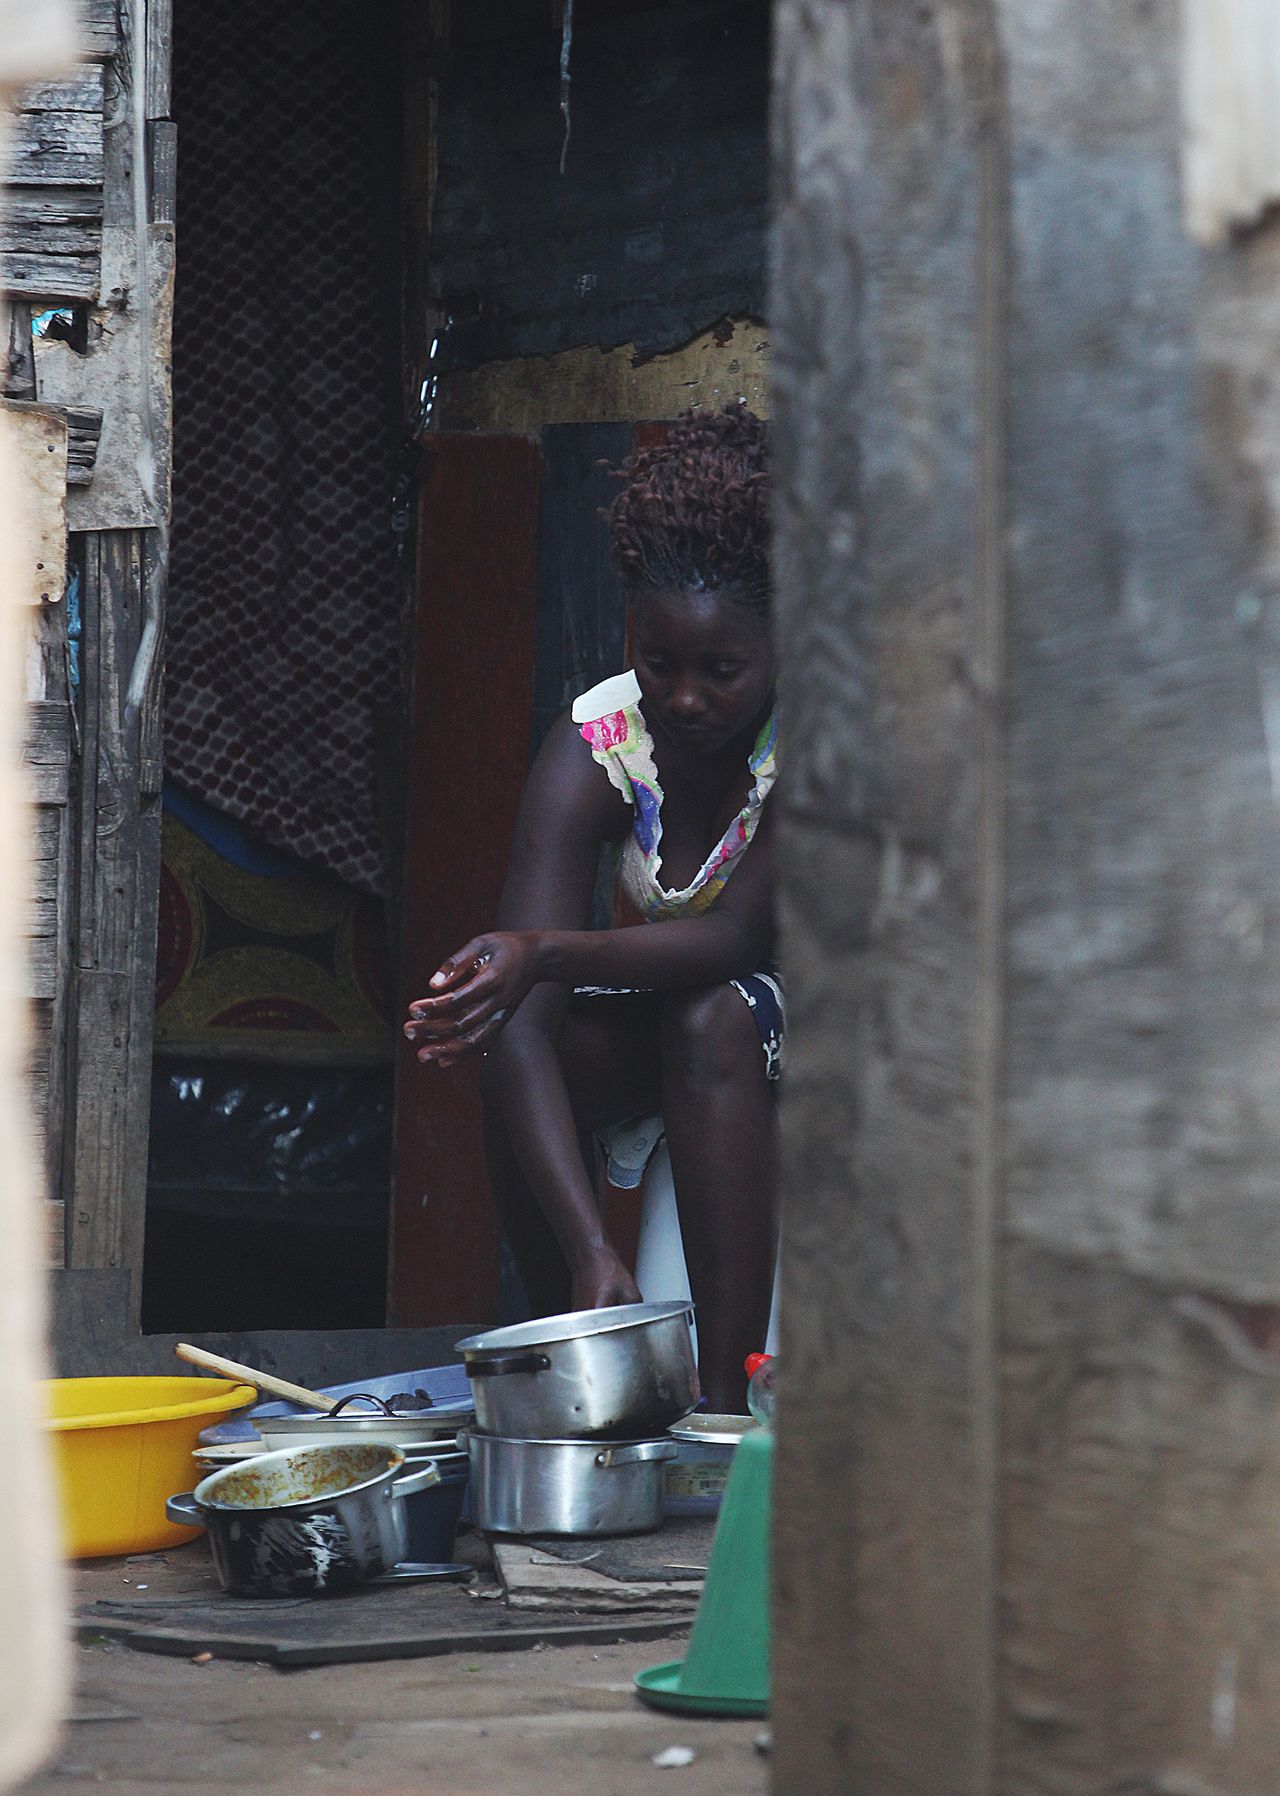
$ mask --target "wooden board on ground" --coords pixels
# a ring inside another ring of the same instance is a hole
[[[181,1657],[211,1652],[215,1658],[249,1660],[285,1668],[436,1656],[458,1652],[518,1651],[563,1644],[659,1639],[682,1632],[690,1615],[600,1616],[576,1613],[564,1604],[540,1618],[512,1616],[502,1602],[476,1600],[464,1586],[451,1583],[372,1587],[335,1597],[264,1600],[228,1597],[219,1590],[205,1546],[199,1542],[169,1553],[90,1562],[73,1569],[74,1624],[80,1640],[116,1639],[136,1650]]]

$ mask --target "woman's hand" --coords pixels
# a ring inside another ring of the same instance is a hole
[[[575,1311],[641,1302],[641,1295],[634,1279],[611,1246],[604,1243],[593,1246],[572,1263],[572,1304]]]
[[[485,1049],[536,983],[537,939],[536,932],[505,932],[477,937],[447,959],[430,979],[430,995],[411,1003],[404,1033],[415,1046],[419,1061],[448,1066]]]

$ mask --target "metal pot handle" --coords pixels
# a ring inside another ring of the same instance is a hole
[[[670,1460],[676,1457],[679,1448],[674,1440],[655,1440],[605,1448],[596,1455],[595,1464],[601,1468],[638,1463]]]
[[[513,1373],[536,1373],[550,1368],[551,1360],[547,1355],[537,1352],[514,1355],[502,1355],[466,1362],[466,1372],[469,1379]]]
[[[202,1527],[206,1526],[204,1516],[192,1492],[173,1495],[167,1500],[165,1506],[166,1519],[179,1526],[192,1527]]]
[[[440,1481],[439,1471],[434,1461],[430,1461],[415,1470],[404,1474],[393,1480],[387,1488],[387,1497],[402,1498],[414,1494]]]
[[[358,1402],[365,1402],[376,1406],[376,1414],[390,1418],[394,1414],[388,1403],[382,1398],[372,1393],[356,1392],[342,1398],[328,1413],[331,1418],[340,1415],[348,1405]]]

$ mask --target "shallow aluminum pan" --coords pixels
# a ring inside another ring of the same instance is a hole
[[[383,1444],[400,1448],[408,1455],[433,1444],[452,1445],[458,1429],[472,1418],[454,1407],[447,1416],[430,1411],[392,1417],[372,1412],[345,1412],[337,1416],[316,1413],[259,1417],[256,1425],[263,1440],[272,1449],[303,1446],[367,1444]]]
[[[687,1416],[669,1427],[668,1432],[672,1438],[683,1443],[713,1446],[735,1447],[744,1435],[755,1430],[759,1425],[750,1415],[722,1414],[707,1412],[698,1412]]]
[[[458,1343],[473,1390],[478,1428],[486,1434],[511,1439],[563,1440],[609,1438],[633,1441],[654,1436],[694,1408],[700,1395],[692,1339],[693,1304],[677,1301],[609,1307],[552,1316],[466,1338]]]

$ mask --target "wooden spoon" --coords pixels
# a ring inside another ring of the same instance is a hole
[[[254,1385],[259,1391],[326,1414],[335,1408],[338,1400],[185,1343],[179,1343],[175,1348],[176,1356],[187,1363],[240,1382]]]

